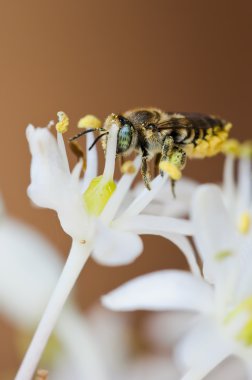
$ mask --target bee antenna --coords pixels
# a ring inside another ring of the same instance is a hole
[[[110,132],[106,132],[100,135],[96,138],[88,149],[90,151],[94,146],[103,136],[108,134]]]
[[[84,135],[91,132],[95,131],[95,129],[91,128],[93,129],[88,129],[79,133],[76,135],[70,138],[69,139],[70,143],[71,142],[77,139],[83,135]]]

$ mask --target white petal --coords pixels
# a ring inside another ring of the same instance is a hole
[[[234,253],[236,248],[237,236],[236,230],[231,218],[223,202],[220,189],[214,185],[202,185],[196,192],[193,200],[192,209],[192,220],[194,224],[195,237],[195,241],[203,262],[205,265],[206,275],[212,277],[212,272],[211,263],[214,263],[220,266],[220,262],[217,264],[216,255],[222,252],[229,252]]]
[[[240,244],[239,249],[239,253],[236,258],[234,265],[236,266],[236,282],[234,286],[234,290],[233,295],[235,298],[234,302],[238,303],[242,302],[245,298],[251,297],[252,289],[252,278],[251,274],[252,262],[252,240],[249,236],[247,240],[243,238]]]
[[[251,197],[252,187],[252,180],[251,163],[251,159],[249,158],[242,158],[241,160],[240,158],[238,165],[239,165],[238,172],[238,215],[244,211],[248,211],[251,205],[252,195]]]
[[[77,240],[82,240],[87,238],[88,230],[88,217],[85,211],[82,199],[81,190],[81,183],[76,175],[80,164],[76,166],[76,170],[71,174],[66,167],[65,159],[62,155],[62,145],[60,149],[56,140],[47,128],[35,128],[30,125],[27,129],[27,136],[29,143],[32,156],[31,171],[31,183],[28,189],[28,194],[34,203],[39,206],[54,209],[58,214],[62,227],[66,233]]]
[[[195,326],[189,332],[181,341],[176,350],[176,358],[179,363],[180,364],[190,369],[183,378],[183,380],[196,380],[202,379],[220,363],[227,357],[232,354],[228,341],[226,341],[224,335],[220,334],[218,325],[215,322],[211,317],[203,316],[195,322]]]
[[[175,188],[176,198],[173,197],[170,187],[162,187],[148,206],[143,210],[145,214],[180,217],[188,215],[191,205],[192,197],[198,185],[196,182],[191,180],[187,178],[183,178],[177,182]],[[143,189],[143,184],[137,186],[134,190],[134,194],[138,195]]]
[[[221,380],[225,379],[232,380],[247,380],[252,378],[250,375],[250,377],[246,377],[246,371],[244,363],[242,363],[242,361],[232,356],[226,359],[219,365],[207,376],[205,380]]]
[[[140,156],[137,156],[134,162],[134,167],[135,165],[136,170],[134,174],[124,174],[118,183],[115,191],[112,196],[107,203],[101,215],[100,214],[100,219],[105,223],[109,223],[114,217],[127,194],[129,190],[131,185],[135,178],[138,172],[140,165],[141,160]]]
[[[123,219],[119,217],[114,223],[122,228],[141,234],[142,232],[152,234],[156,232],[164,232],[181,234],[186,235],[193,235],[193,226],[191,222],[187,220],[169,217],[162,216],[158,216],[146,215],[142,214],[136,216]]]
[[[31,183],[28,189],[28,194],[34,203],[42,207],[52,208],[52,209],[57,210],[61,195],[61,191],[64,187],[69,177],[69,172],[66,171],[65,162],[62,158],[62,155],[56,140],[47,128],[34,128],[31,124],[27,128],[26,133],[32,155],[31,170]]]
[[[225,160],[224,167],[223,180],[223,184],[224,200],[226,205],[230,211],[233,210],[236,200],[236,191],[235,176],[235,172],[234,168],[235,158],[231,155],[227,155]]]
[[[166,350],[176,343],[180,338],[184,336],[187,331],[193,326],[195,322],[198,318],[198,313],[193,312],[177,311],[173,311],[171,312],[166,312],[152,313],[150,317],[147,318],[146,322],[144,322],[144,335],[147,340],[150,344],[155,346],[154,348]]]
[[[121,216],[122,218],[126,218],[132,216],[138,215],[153,199],[160,190],[164,184],[167,180],[167,175],[164,175],[162,178],[159,174],[151,183],[151,190],[144,188],[142,191],[126,210],[124,212]]]
[[[104,265],[116,266],[119,265],[124,265],[128,264],[132,262],[142,253],[143,249],[143,245],[142,241],[137,234],[122,231],[108,227],[102,223],[98,223],[97,226],[96,236],[94,244],[94,248],[92,256],[96,261]]]
[[[118,380],[179,380],[179,375],[177,370],[175,367],[174,363],[171,362],[167,356],[163,356],[159,355],[156,356],[148,354],[143,355],[135,359],[130,361],[130,363],[126,366],[124,371],[120,370],[120,375]]]
[[[192,234],[192,226],[190,222],[185,220],[181,220],[173,218],[163,217],[158,217],[146,215],[139,215],[134,217],[128,218],[121,220],[120,218],[114,221],[113,225],[117,226],[118,228],[134,232],[138,234],[156,235],[161,236],[173,242],[182,252],[185,256],[191,270],[196,276],[201,276],[201,272],[197,262],[195,253],[188,239],[179,234]],[[176,233],[172,232],[176,230]]]
[[[130,281],[117,289],[102,297],[102,303],[107,307],[114,310],[130,311],[131,310],[186,310],[208,312],[212,307],[213,297],[212,288],[199,278],[194,277],[189,273],[181,271],[166,271],[153,272]]]
[[[37,324],[52,292],[55,286],[63,266],[57,251],[34,230],[10,218],[6,218],[1,224],[0,233],[0,246],[1,244],[0,257],[1,262],[0,269],[0,312],[5,314],[7,318],[11,320],[18,326],[30,328]]]

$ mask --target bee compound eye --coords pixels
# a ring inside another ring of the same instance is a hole
[[[128,150],[129,149],[131,144],[133,131],[131,126],[129,124],[125,124],[119,131],[118,134],[117,149],[117,153],[122,153]]]

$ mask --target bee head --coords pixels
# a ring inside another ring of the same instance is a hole
[[[117,154],[121,154],[127,152],[130,148],[131,150],[134,134],[134,127],[131,121],[124,117],[125,116],[120,115],[110,114],[105,121],[103,129],[107,131],[109,131],[111,127],[112,124],[116,124],[119,130],[118,129],[117,144]]]
[[[127,151],[131,148],[132,141],[134,133],[134,128],[132,123],[126,118],[120,115],[118,115],[118,120],[120,124],[118,133],[117,142],[117,153],[124,153]]]

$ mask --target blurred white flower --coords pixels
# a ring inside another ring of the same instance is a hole
[[[62,271],[63,263],[58,253],[53,246],[32,228],[4,214],[1,201],[0,232],[0,258],[1,262],[0,271],[0,313],[13,323],[18,329],[30,333],[37,324]],[[62,349],[54,359],[60,361],[62,356],[70,361],[82,379],[98,379],[103,380],[107,379],[105,367],[99,353],[98,343],[94,338],[88,323],[76,307],[72,299],[66,306],[55,328],[56,339],[61,343]]]
[[[224,169],[224,177],[222,189],[223,189],[223,198],[226,206],[230,214],[240,233],[245,236],[249,234],[252,235],[252,220],[251,222],[252,214],[252,180],[251,157],[245,152],[241,154],[238,160],[238,166],[237,181],[235,174],[235,165],[236,157],[230,154],[226,157]]]
[[[183,310],[198,313],[197,323],[193,326],[177,348],[177,356],[188,370],[182,380],[200,380],[225,359],[231,355],[239,357],[246,365],[251,377],[252,344],[252,238],[242,238],[223,202],[221,191],[215,185],[204,185],[197,190],[192,207],[192,217],[195,233],[195,242],[203,264],[204,280],[182,271],[162,271],[139,277],[107,295],[103,297],[103,304],[114,310],[133,310],[140,309],[163,310]]]

